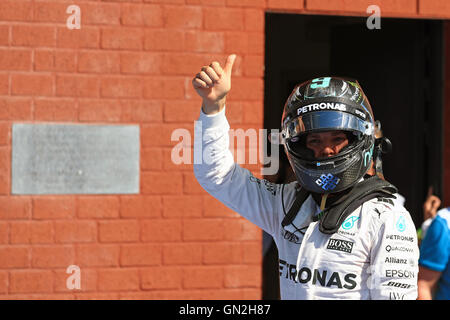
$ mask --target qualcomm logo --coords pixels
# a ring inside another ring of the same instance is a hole
[[[359,218],[360,217],[351,216],[344,220],[344,221],[341,226],[344,230],[349,230],[353,228],[354,224]]]
[[[405,231],[406,227],[406,222],[404,216],[400,216],[396,223],[396,227],[399,232],[401,232]]]
[[[318,179],[315,181],[317,185],[321,187],[324,190],[334,190],[340,181],[340,179],[331,174],[325,175],[326,174],[322,174],[319,179]]]

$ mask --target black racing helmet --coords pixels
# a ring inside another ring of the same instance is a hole
[[[368,100],[358,82],[350,79],[338,77],[321,77],[304,82],[296,86],[287,100],[284,109],[281,126],[285,149],[289,161],[301,186],[312,192],[319,193],[336,193],[351,187],[363,177],[370,168],[375,141],[374,132],[374,116]],[[345,132],[350,143],[341,150],[339,154],[324,158],[315,158],[313,151],[306,148],[306,137],[308,133],[330,131],[333,130],[341,130]]]

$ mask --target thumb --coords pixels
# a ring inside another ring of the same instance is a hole
[[[236,54],[233,54],[228,56],[224,67],[224,70],[230,77],[232,69],[234,63],[236,59]]]

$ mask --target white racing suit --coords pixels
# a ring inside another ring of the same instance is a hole
[[[291,225],[283,229],[281,222],[294,201],[296,192],[294,183],[283,185],[257,179],[247,170],[235,163],[229,148],[229,126],[224,111],[213,115],[206,115],[202,112],[195,126],[194,157],[194,173],[201,186],[209,193],[227,206],[264,230],[272,236],[278,248],[279,259],[280,290],[282,299],[416,299],[419,251],[417,244],[416,230],[408,211],[402,206],[394,206],[389,203],[375,199],[365,202],[348,216],[337,232],[331,235],[319,232],[318,222],[313,222],[313,217],[321,211],[310,195],[302,205],[293,223],[298,230]]]

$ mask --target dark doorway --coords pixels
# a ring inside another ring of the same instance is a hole
[[[417,228],[423,222],[422,207],[429,186],[433,186],[435,195],[442,196],[443,95],[444,37],[443,21],[381,18],[381,29],[368,30],[365,17],[317,16],[266,13],[265,88],[264,126],[268,129],[279,129],[283,105],[295,85],[309,79],[330,75],[351,77],[359,81],[372,106],[376,119],[381,121],[383,133],[392,141],[393,151],[382,158],[385,178],[398,187],[399,193],[405,197],[405,206],[410,212]],[[277,299],[278,277],[276,248],[266,245],[263,267],[263,299]],[[281,183],[290,179],[284,170],[287,162],[278,175],[266,178]],[[286,161],[286,157],[281,157],[281,162]]]

